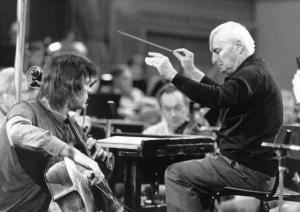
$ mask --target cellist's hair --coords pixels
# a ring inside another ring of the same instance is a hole
[[[73,97],[78,93],[82,92],[85,80],[87,79],[89,80],[97,74],[97,68],[91,61],[84,57],[79,55],[73,54],[61,54],[53,57],[46,65],[43,71],[41,86],[38,96],[39,99],[45,97],[48,99],[50,106],[56,109],[61,109],[67,102],[67,100]]]

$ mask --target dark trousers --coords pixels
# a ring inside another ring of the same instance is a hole
[[[222,155],[217,155],[213,156],[208,156],[202,159],[196,160],[192,160],[176,163],[168,167],[165,172],[166,197],[167,205],[167,212],[201,212],[205,206],[203,203],[205,199],[209,199],[209,191],[216,190],[226,186],[248,189],[263,191],[267,191],[272,189],[275,179],[264,174],[248,168]]]

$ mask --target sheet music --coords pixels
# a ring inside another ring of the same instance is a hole
[[[122,136],[113,136],[111,137],[97,140],[97,142],[101,144],[104,147],[116,147],[120,148],[124,147],[132,149],[137,149],[135,148],[140,147],[143,140],[156,140],[159,138],[144,137],[140,137]]]
[[[210,136],[204,136],[199,135],[195,136],[191,136],[183,137],[183,136],[168,138],[149,137],[145,137],[141,136],[142,137],[136,136],[114,136],[103,139],[100,139],[96,141],[101,144],[102,147],[107,148],[127,149],[135,149],[141,148],[142,142],[145,141],[145,142],[151,140],[163,141],[164,140],[179,141],[193,139],[200,139],[204,138],[211,139],[212,143],[214,142],[214,138]]]

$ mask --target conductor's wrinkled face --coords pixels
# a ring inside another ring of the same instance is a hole
[[[219,71],[226,74],[230,74],[234,72],[237,68],[239,64],[240,58],[240,47],[238,42],[233,42],[232,40],[228,39],[224,39],[221,35],[217,34],[212,41],[211,46],[212,59],[212,63],[217,67]]]

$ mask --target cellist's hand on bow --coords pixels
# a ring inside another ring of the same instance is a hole
[[[155,67],[158,71],[163,77],[169,80],[172,80],[176,74],[177,72],[174,68],[169,59],[169,58],[159,53],[151,52],[149,52],[148,55],[149,56],[145,58],[145,62],[147,65]]]
[[[96,185],[100,183],[104,180],[104,176],[105,177],[100,168],[101,167],[99,167],[97,162],[91,159],[90,158],[89,167],[92,170],[88,170],[86,173],[91,180],[91,185]]]
[[[59,154],[59,156],[68,157],[74,161],[76,163],[88,170],[87,173],[89,173],[89,177],[93,179],[91,179],[91,184],[93,185],[98,184],[104,180],[104,175],[101,170],[97,162],[91,158],[81,152],[77,149],[67,144],[64,144],[64,146]]]

